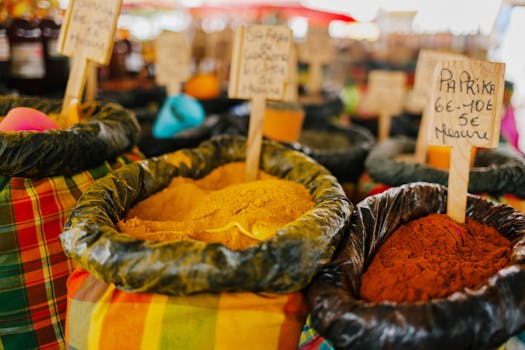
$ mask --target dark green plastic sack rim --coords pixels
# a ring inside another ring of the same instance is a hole
[[[129,150],[138,143],[140,136],[140,127],[133,113],[116,104],[108,103],[90,102],[81,105],[81,116],[91,116],[88,122],[76,124],[64,130],[48,130],[43,132],[27,131],[12,133],[0,133],[0,175],[10,177],[36,178],[71,175],[99,165],[105,161],[112,160],[121,154]],[[63,101],[30,97],[0,96],[0,115],[4,116],[14,107],[31,107],[46,113],[60,113]]]
[[[391,233],[402,224],[429,214],[446,212],[447,190],[443,185],[424,183],[414,183],[387,190],[380,194],[369,197],[358,204],[351,220],[349,238],[343,242],[332,263],[324,267],[314,278],[307,290],[307,297],[313,327],[338,349],[437,349],[495,349],[509,338],[525,329],[525,216],[511,207],[472,195],[468,195],[466,215],[495,228],[512,242],[511,265],[500,270],[478,287],[473,289],[465,288],[447,297],[426,302],[369,302],[359,299],[360,277],[373,258],[374,254]]]
[[[474,165],[470,172],[468,192],[478,194],[486,193],[496,196],[507,194],[512,194],[520,198],[525,198],[525,158],[507,145],[500,145],[500,147],[493,149],[477,151]],[[374,147],[365,162],[365,168],[373,180],[391,186],[397,186],[408,183],[420,181],[448,185],[448,171],[443,170],[420,164],[397,161],[396,157],[402,154],[414,154],[416,142],[413,138],[399,137],[385,140]]]
[[[331,150],[314,149],[298,142],[291,144],[291,147],[306,154],[327,168],[340,182],[356,182],[359,178],[364,170],[364,163],[369,153],[372,149],[375,143],[375,139],[369,131],[361,127],[353,125],[349,126],[342,126],[331,123],[313,128],[317,131],[323,131],[343,134],[350,142],[352,146],[344,148]]]
[[[174,176],[201,178],[220,165],[245,159],[246,138],[238,136],[220,136],[204,142],[198,148],[182,150],[191,160],[191,167],[182,164],[177,168],[161,158],[153,158],[128,165],[98,180],[84,193],[75,206],[60,239],[66,254],[95,276],[124,290],[136,292],[151,292],[170,295],[183,295],[201,292],[224,292],[229,291],[271,292],[282,293],[300,290],[308,283],[321,266],[329,262],[344,231],[353,207],[346,197],[340,184],[326,169],[305,155],[274,142],[263,142],[260,168],[271,174],[303,184],[311,193],[314,203],[314,208],[278,231],[276,236],[246,250],[234,251],[219,243],[208,244],[192,240],[173,242],[147,242],[120,233],[115,225],[134,204],[167,186]]]

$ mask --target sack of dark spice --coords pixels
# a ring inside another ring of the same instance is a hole
[[[80,105],[79,112],[81,119],[90,119],[62,130],[0,132],[0,258],[0,313],[2,317],[0,324],[0,347],[5,350],[43,348],[63,348],[66,307],[66,279],[74,267],[63,251],[58,238],[76,201],[96,179],[123,165],[142,158],[136,147],[140,133],[139,125],[131,112],[115,104],[94,102]],[[62,101],[37,98],[1,96],[0,101],[0,117],[19,107],[32,108],[47,115],[58,114],[62,107]]]
[[[404,155],[414,153],[416,145],[414,138],[398,137],[385,140],[378,144],[370,151],[365,163],[366,171],[359,180],[356,201],[385,190],[390,187],[418,181],[448,185],[448,171],[425,165],[407,161],[400,158]],[[525,197],[525,158],[506,144],[502,144],[497,149],[480,150],[476,153],[473,166],[470,171],[468,192],[486,196],[498,201],[509,204],[519,210],[524,210],[523,201]]]
[[[416,277],[408,275],[406,280],[394,289],[410,285],[399,298],[402,302],[384,301],[384,296],[380,296],[378,301],[365,300],[361,294],[366,280],[361,277],[374,263],[375,259],[382,259],[381,250],[403,225],[410,225],[419,220],[426,220],[427,228],[440,222],[432,214],[443,214],[446,210],[447,189],[441,185],[424,183],[413,183],[388,190],[378,195],[369,197],[358,204],[351,222],[351,232],[332,262],[318,273],[307,290],[307,299],[311,313],[311,326],[328,340],[327,344],[339,349],[493,349],[525,329],[525,266],[524,261],[525,217],[509,206],[469,195],[467,207],[467,226],[452,223],[452,229],[448,230],[447,237],[434,237],[434,241],[429,240],[422,226],[405,231],[405,235],[412,233],[421,244],[418,250],[407,251],[407,245],[385,250],[386,255],[400,253],[396,260],[407,263],[419,259],[419,268],[413,271]],[[460,287],[455,291],[448,290],[443,293],[439,279],[458,277],[453,275],[435,275],[429,280],[424,279],[436,271],[431,271],[418,254],[434,248],[430,258],[452,265],[460,259],[460,250],[468,250],[466,240],[478,238],[472,229],[465,230],[471,220],[475,221],[474,226],[486,225],[500,233],[503,246],[510,243],[510,255],[508,248],[490,246],[493,242],[479,241],[475,244],[488,251],[477,256],[479,263],[472,262],[461,270],[459,277],[471,277],[475,275],[482,283]],[[510,263],[493,266],[494,262],[510,256]],[[492,254],[493,263],[482,263],[488,254]],[[453,255],[441,256],[448,249],[457,250]],[[384,259],[383,272],[393,265]],[[438,249],[434,247],[452,242],[448,248]],[[494,273],[487,271],[488,265],[499,270]],[[423,295],[422,291],[429,291],[432,295]],[[309,341],[304,341],[303,348],[307,348]],[[420,291],[410,295],[409,291]],[[389,299],[398,298],[391,295]]]
[[[318,95],[299,95],[299,103],[302,107],[305,114],[303,124],[303,128],[315,128],[321,126],[339,119],[340,115],[343,110],[343,104],[341,99],[335,92],[325,91]]]
[[[304,153],[312,158],[328,169],[342,184],[351,183],[355,184],[364,170],[364,162],[375,142],[374,138],[366,129],[356,126],[341,126],[330,123],[314,128],[304,128],[301,132],[298,142],[292,144],[291,147]]]

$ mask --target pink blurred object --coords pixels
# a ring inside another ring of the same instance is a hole
[[[508,143],[512,145],[516,150],[521,151],[519,147],[519,136],[516,123],[514,109],[512,106],[508,106],[505,111],[501,121],[501,135],[506,139]]]
[[[4,119],[0,123],[0,132],[19,131],[43,131],[51,129],[60,129],[57,123],[52,120],[44,113],[35,109],[27,107],[17,107],[10,110]]]

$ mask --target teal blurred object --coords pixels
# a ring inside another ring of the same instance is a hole
[[[205,112],[203,107],[197,99],[182,93],[181,94],[168,97],[161,108],[152,128],[152,133],[155,138],[171,138],[181,131],[192,128],[197,127],[203,123],[205,118]]]

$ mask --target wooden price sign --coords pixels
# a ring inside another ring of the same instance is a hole
[[[284,100],[294,102],[298,102],[298,77],[297,54],[297,49],[293,44],[290,49],[289,59],[288,76],[285,87],[285,95]]]
[[[431,85],[434,69],[439,62],[467,59],[465,56],[453,53],[433,50],[423,49],[419,53],[415,71],[414,84],[414,88],[411,97],[412,106],[417,110],[422,111],[422,115],[419,128],[416,145],[415,156],[416,161],[422,164],[426,163],[427,147],[427,135],[429,106],[429,102],[431,91]]]
[[[191,74],[191,60],[190,47],[186,37],[186,34],[182,32],[162,31],[155,41],[156,63],[156,83],[159,85],[165,85],[169,96],[180,94],[181,88],[181,83],[189,78]]]
[[[405,104],[406,90],[406,74],[401,71],[372,70],[368,76],[368,91],[365,100],[365,104],[364,108],[368,111],[379,115],[379,127],[378,138],[380,142],[388,137],[390,132],[391,116],[402,112]]]
[[[230,27],[221,31],[209,33],[206,37],[206,56],[215,60],[215,68],[217,76],[221,82],[223,81],[227,81],[229,75],[228,68],[231,61],[231,57],[233,46],[233,40],[234,34]]]
[[[285,83],[288,76],[289,59],[288,55],[293,42],[291,30],[286,26],[253,25],[239,27],[235,34],[229,84],[228,95],[232,98],[251,99],[252,104],[248,135],[246,164],[247,168],[246,177],[248,181],[256,179],[258,174],[262,137],[262,129],[266,99],[283,100],[285,93]]]
[[[307,90],[309,94],[314,95],[320,93],[322,86],[322,66],[331,62],[334,55],[334,47],[332,43],[332,40],[328,32],[328,28],[324,26],[309,26],[306,41],[299,46],[299,57],[300,61],[305,62],[309,64]]]
[[[122,0],[71,0],[65,15],[58,42],[58,51],[62,54],[73,58],[72,64],[66,88],[62,109],[62,114],[59,121],[62,127],[79,121],[68,121],[66,116],[70,107],[81,100],[84,87],[86,81],[88,60],[103,65],[108,65],[114,41],[116,25],[122,4]]]
[[[499,141],[504,83],[505,64],[471,60],[441,62],[437,65],[434,72],[430,106],[428,134],[429,145],[452,146],[450,164],[448,188],[447,213],[454,220],[461,223],[465,221],[466,197],[470,169],[471,147],[493,148],[497,147]]]

